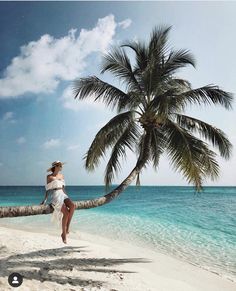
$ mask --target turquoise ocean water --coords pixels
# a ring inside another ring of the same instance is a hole
[[[146,247],[173,256],[204,268],[236,281],[236,187],[206,187],[201,194],[195,194],[193,187],[170,187],[142,186],[138,188],[131,186],[122,193],[117,199],[106,205],[94,209],[80,210],[76,211],[72,221],[72,228],[78,230],[114,239],[127,241],[133,244]],[[19,205],[32,205],[39,204],[44,198],[44,187],[30,186],[1,186],[0,191],[0,206]],[[67,186],[66,190],[71,200],[85,200],[104,195],[104,186]],[[22,224],[33,225],[47,225],[50,220],[49,214],[29,217],[7,218],[1,219],[0,223]]]

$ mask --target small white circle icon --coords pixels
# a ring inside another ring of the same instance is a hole
[[[9,275],[8,280],[9,285],[11,285],[13,287],[18,287],[22,284],[23,280],[23,278],[21,274],[17,273],[13,273]]]

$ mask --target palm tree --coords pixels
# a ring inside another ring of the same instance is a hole
[[[136,178],[136,185],[140,184],[139,176],[141,170],[151,163],[157,170],[161,154],[166,153],[174,169],[182,173],[189,183],[195,185],[197,191],[201,190],[205,178],[216,179],[219,175],[219,165],[216,160],[216,153],[209,148],[208,141],[212,147],[217,148],[221,156],[226,159],[230,158],[232,146],[223,131],[203,121],[185,114],[186,107],[191,104],[204,105],[221,105],[227,109],[231,109],[232,94],[226,92],[214,85],[209,85],[194,89],[189,82],[176,76],[178,70],[188,65],[195,67],[195,59],[188,50],[174,50],[168,46],[168,35],[171,27],[155,27],[152,32],[148,43],[132,41],[128,41],[119,47],[112,47],[109,53],[104,55],[102,64],[101,73],[109,72],[121,81],[125,88],[124,91],[94,76],[77,79],[74,83],[75,99],[92,98],[96,101],[104,102],[107,106],[117,110],[117,115],[110,120],[96,135],[85,157],[85,166],[88,171],[94,171],[99,164],[101,158],[111,149],[111,153],[105,171],[104,181],[107,188],[111,185],[115,175],[121,168],[120,160],[126,156],[126,150],[129,149],[137,154],[137,161],[133,169],[126,179],[111,192],[102,197],[92,200],[76,202],[76,208],[88,208],[100,206],[111,201],[116,197]],[[49,206],[27,206],[21,207],[1,208],[0,217],[9,216],[43,214],[52,212]],[[131,49],[135,54],[135,64],[132,65],[124,47]]]

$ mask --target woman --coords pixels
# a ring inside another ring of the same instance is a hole
[[[60,173],[59,173],[62,169],[63,163],[59,161],[52,162],[52,166],[47,170],[53,172],[47,176],[47,183],[45,187],[46,189],[45,199],[42,201],[40,205],[45,204],[47,200],[49,191],[53,191],[51,193],[52,200],[51,204],[54,209],[52,214],[51,221],[58,223],[62,223],[62,232],[61,236],[64,243],[66,243],[66,235],[69,234],[69,228],[72,217],[75,209],[75,205],[69,198],[65,191],[65,185],[64,176]]]

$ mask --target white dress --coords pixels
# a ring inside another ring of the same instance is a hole
[[[61,187],[65,186],[65,181],[62,179],[56,179],[46,184],[45,189],[46,187],[46,191],[51,190],[50,192],[51,194],[51,204],[54,209],[54,210],[51,216],[51,221],[59,226],[60,226],[62,222],[63,214],[61,210],[63,204],[65,199],[70,197],[67,196],[62,189],[54,190],[52,189],[59,188],[63,188]]]

